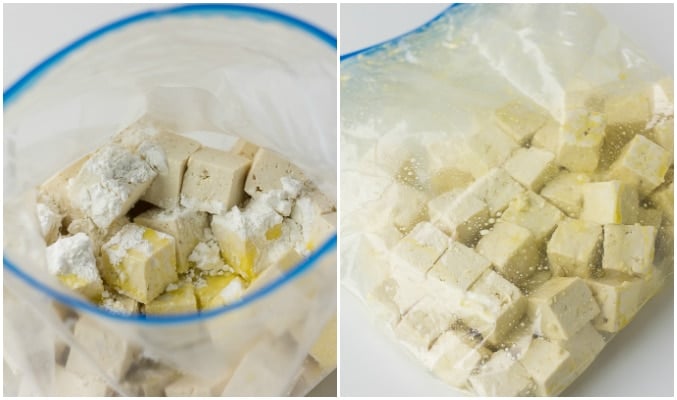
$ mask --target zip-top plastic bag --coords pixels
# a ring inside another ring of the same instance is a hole
[[[272,11],[239,5],[191,5],[144,13],[116,22],[79,40],[39,65],[4,93],[5,200],[4,209],[4,395],[303,395],[336,367],[335,344],[336,282],[336,236],[318,245],[308,257],[286,271],[261,275],[238,302],[197,314],[147,318],[141,315],[123,315],[104,310],[65,288],[46,269],[45,244],[35,213],[36,187],[57,172],[110,139],[112,135],[141,118],[199,140],[205,145],[227,149],[239,138],[277,152],[303,170],[306,176],[334,203],[336,199],[336,46],[335,38],[306,23]]]
[[[344,57],[341,64],[341,271],[343,284],[365,303],[379,326],[431,372],[457,390],[483,396],[558,395],[588,367],[615,333],[622,329],[673,274],[674,247],[673,228],[673,81],[590,5],[454,5],[426,26],[397,39]]]

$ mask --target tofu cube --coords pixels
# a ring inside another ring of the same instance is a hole
[[[135,300],[125,295],[114,292],[110,293],[107,289],[103,294],[100,306],[104,309],[113,313],[125,315],[139,314],[139,303]]]
[[[604,139],[606,123],[602,115],[595,112],[589,112],[585,110],[577,110],[568,114],[563,125],[561,126],[558,138],[557,155],[557,159],[558,163],[573,172],[592,172],[596,170],[598,165],[600,155],[600,151]]]
[[[514,283],[519,283],[529,278],[535,271],[540,262],[540,259],[537,242],[535,238],[528,229],[512,223],[500,221],[496,223],[489,233],[481,238],[476,247],[477,252],[492,262],[498,271],[510,281]]]
[[[562,392],[577,376],[571,372],[572,362],[570,353],[556,344],[539,337],[534,339],[520,361],[535,383],[535,394],[539,396],[554,396]]]
[[[608,176],[612,179],[616,179],[637,187],[640,194],[644,196],[647,195],[664,182],[664,178],[672,162],[672,158],[669,152],[651,141],[642,135],[636,135],[624,148],[618,158],[610,168]]]
[[[543,187],[540,193],[541,196],[556,206],[570,217],[577,218],[580,214],[583,203],[583,186],[591,181],[588,175],[581,173],[561,172]]]
[[[134,222],[139,225],[164,233],[173,237],[175,242],[176,251],[177,273],[185,273],[189,267],[189,257],[196,245],[203,240],[204,231],[208,226],[208,217],[207,213],[178,206],[177,208],[167,210],[157,209],[151,209],[135,217]]]
[[[465,244],[470,245],[475,243],[479,235],[480,230],[486,227],[489,216],[489,210],[486,203],[475,196],[471,193],[467,192],[460,193],[456,192],[447,192],[433,199],[428,202],[428,213],[432,223],[454,239]]]
[[[66,227],[70,223],[72,218],[79,218],[83,216],[83,213],[71,203],[68,187],[68,182],[77,175],[82,167],[90,158],[92,154],[88,154],[72,163],[65,168],[48,179],[38,187],[38,198],[47,198],[57,206],[59,213],[63,215],[64,219],[63,223]]]
[[[256,197],[262,192],[267,192],[278,189],[282,189],[282,185],[280,179],[284,177],[289,177],[302,182],[306,182],[308,180],[302,171],[292,163],[288,161],[281,155],[270,150],[261,148],[257,152],[252,161],[250,170],[247,175],[244,187],[244,191],[252,197]]]
[[[429,183],[431,191],[437,196],[452,190],[465,188],[471,184],[474,180],[473,176],[469,173],[458,168],[452,167],[445,167],[437,170],[430,174]]]
[[[74,235],[78,233],[84,233],[91,239],[93,246],[96,251],[95,255],[98,260],[99,250],[102,245],[112,238],[119,230],[130,222],[126,216],[122,216],[113,221],[108,228],[99,228],[90,218],[86,217],[72,219],[66,229],[69,234]]]
[[[162,294],[149,303],[145,305],[145,313],[149,315],[176,314],[181,314],[196,313],[198,309],[194,288],[192,284],[185,283],[174,287],[170,287]]]
[[[214,214],[219,214],[225,212],[235,205],[240,204],[245,198],[243,190],[246,177],[252,162],[246,158],[220,150],[204,147],[191,154],[188,160],[187,167],[183,179],[180,204],[185,207]]]
[[[469,380],[474,391],[481,396],[503,396],[507,397],[528,396],[533,395],[534,389],[534,383],[529,374],[519,361],[515,360],[511,354],[505,350],[499,350],[493,354],[489,360],[479,368],[478,374],[469,376]]]
[[[436,279],[452,287],[465,291],[487,270],[491,267],[491,262],[473,250],[458,242],[451,241],[448,248],[440,258],[435,263],[432,268],[428,273],[429,277]]]
[[[396,182],[395,181],[391,186],[386,189],[379,203],[382,208],[390,210],[390,218],[396,227],[404,232],[408,232],[413,226],[427,218],[427,211],[426,206],[427,196],[422,192],[410,186]]]
[[[50,245],[58,239],[60,232],[63,215],[61,215],[57,205],[54,201],[50,200],[44,201],[39,200],[36,204],[36,214],[41,232],[46,244]]]
[[[528,315],[531,321],[536,322],[536,333],[552,340],[565,340],[571,337],[599,314],[600,310],[590,290],[583,279],[566,277],[554,277],[533,292],[529,298]]]
[[[501,130],[510,136],[518,143],[522,145],[526,144],[537,131],[546,123],[547,117],[544,113],[523,102],[516,101],[507,104],[494,112],[494,120]]]
[[[494,168],[478,179],[465,190],[486,203],[489,210],[490,216],[495,216],[509,206],[510,201],[526,190],[502,168]]]
[[[674,224],[674,185],[672,182],[667,185],[662,186],[652,193],[649,197],[650,201],[660,210],[662,211],[664,217],[672,224]]]
[[[514,199],[503,213],[501,217],[502,221],[510,222],[528,229],[537,241],[541,242],[549,237],[556,227],[558,223],[563,217],[562,212],[539,195],[531,191],[527,191]]]
[[[639,125],[643,126],[647,124],[652,117],[649,98],[645,93],[620,93],[618,94],[611,94],[604,99],[604,111],[608,125]]]
[[[513,151],[520,146],[511,138],[495,127],[491,126],[467,136],[463,142],[459,144],[464,150],[459,157],[459,161],[473,177],[478,178],[486,174],[492,169],[504,163],[510,156]]]
[[[671,154],[671,160],[674,164],[674,119],[668,119],[660,122],[653,127],[650,131],[646,133],[647,137],[657,144],[661,146],[665,150]]]
[[[596,329],[605,332],[617,332],[626,326],[632,319],[643,303],[642,294],[642,290],[644,282],[642,278],[632,278],[628,279],[615,275],[600,278],[585,280],[592,293],[600,309],[600,313],[592,322]]]
[[[411,349],[414,354],[422,351],[426,352],[435,340],[444,332],[449,329],[454,321],[451,315],[445,312],[438,311],[436,307],[435,300],[429,297],[425,297],[408,310],[397,325],[394,330],[396,336],[403,341],[406,346]]]
[[[527,188],[536,192],[540,191],[544,184],[549,181],[559,172],[559,168],[555,162],[555,155],[545,150],[533,147],[531,148],[525,148],[517,149],[509,159],[505,163],[503,167],[513,178]]]
[[[106,385],[102,380],[92,377],[84,377],[69,371],[60,365],[56,365],[54,371],[54,378],[53,395],[60,397],[79,397],[81,396],[96,397],[113,396],[113,390]]]
[[[610,224],[604,226],[604,252],[602,264],[604,271],[615,271],[630,275],[644,276],[650,273],[653,265],[656,236],[656,229],[652,226],[628,225],[618,225]]]
[[[291,213],[291,219],[296,222],[300,226],[306,251],[312,251],[326,242],[332,235],[336,233],[336,212],[326,213],[322,213],[322,209],[308,196],[302,196],[296,202]],[[397,210],[392,213],[402,218],[398,221],[408,225],[409,221],[405,222],[405,214],[409,212],[401,208],[402,214],[398,214]]]
[[[570,338],[566,340],[556,340],[552,342],[569,352],[571,362],[570,371],[573,377],[579,376],[594,360],[606,344],[604,337],[596,330],[592,323],[588,323]]]
[[[464,333],[453,330],[448,330],[439,336],[432,346],[430,353],[435,354],[432,369],[433,373],[445,382],[455,387],[466,389],[470,386],[468,380],[472,373],[482,360],[489,358],[491,352],[480,345],[469,340],[464,337]]]
[[[580,217],[581,219],[601,224],[632,224],[637,221],[639,210],[639,201],[636,188],[621,181],[614,180],[605,182],[592,182],[584,185],[583,190],[583,206]]]
[[[429,293],[429,289],[424,278],[416,275],[410,272],[408,273],[403,269],[399,269],[393,272],[393,276],[385,279],[376,286],[369,296],[369,300],[374,302],[377,307],[379,317],[384,320],[393,327],[400,321],[402,315],[406,314],[412,307]]]
[[[587,221],[570,219],[560,221],[547,246],[547,255],[553,273],[558,276],[572,276],[587,277],[600,267],[603,238],[603,231],[600,225]]]
[[[105,229],[109,227],[113,221],[127,213],[152,183],[157,174],[148,163],[119,145],[109,144],[96,151],[82,166],[77,175],[68,181],[68,191],[71,204],[92,220],[98,227]]]
[[[97,268],[93,245],[88,236],[83,233],[79,233],[72,236],[61,238],[51,245],[47,247],[46,251],[47,265],[48,272],[56,277],[61,283],[91,300],[96,301],[100,299],[103,289],[103,283]]]
[[[550,119],[533,135],[531,142],[531,147],[545,150],[556,155],[557,150],[560,127],[559,123],[552,119]]]
[[[337,364],[337,319],[335,315],[324,327],[320,334],[311,348],[309,353],[318,364],[324,369],[336,368]]]
[[[239,138],[230,150],[230,152],[242,157],[252,160],[260,148],[256,145],[241,138]]]
[[[393,248],[392,252],[394,265],[402,265],[406,268],[417,271],[420,276],[424,277],[426,272],[428,271],[447,248],[449,241],[449,237],[433,225],[428,222],[421,222],[414,227],[411,232],[402,238]]]
[[[222,275],[208,275],[203,277],[199,282],[195,284],[195,295],[199,309],[202,310],[208,309],[224,305],[226,300],[221,297],[221,293],[234,281],[239,280],[230,290],[234,290],[239,285],[243,285],[243,281],[235,274],[229,273],[225,273]]]
[[[160,295],[170,283],[177,281],[178,277],[176,271],[176,254],[174,238],[161,232],[135,224],[126,225],[102,247],[102,275],[105,282],[120,292],[143,304],[147,304]]]

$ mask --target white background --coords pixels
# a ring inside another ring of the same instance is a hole
[[[7,88],[42,60],[84,35],[106,24],[139,12],[166,7],[160,4],[96,4],[92,5],[82,4],[59,5],[53,4],[31,5],[13,5],[3,5],[4,17],[4,25],[3,88]],[[337,31],[337,8],[335,4],[293,4],[289,5],[277,4],[270,4],[261,6],[294,16],[312,24],[335,36]],[[334,372],[309,394],[317,396],[336,396],[336,372]]]
[[[674,391],[674,284],[672,280],[660,293],[645,306],[631,324],[617,335],[585,373],[563,395],[571,396],[672,396]],[[386,341],[371,324],[366,310],[347,290],[341,289],[340,393],[345,396],[449,396],[456,394],[415,363],[395,344]],[[345,4],[341,6],[341,54],[345,54],[389,39],[416,28],[431,19],[448,6],[439,4],[399,5],[367,5]],[[673,5],[617,5],[605,4],[597,6],[608,19],[615,23],[671,75],[674,57]]]

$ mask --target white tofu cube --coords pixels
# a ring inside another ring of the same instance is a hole
[[[87,216],[99,227],[105,229],[116,219],[127,213],[140,198],[153,181],[157,174],[148,163],[119,145],[109,144],[96,151],[82,166],[77,175],[68,181],[68,190],[71,204]]]
[[[336,232],[336,212],[322,214],[320,207],[313,202],[308,196],[303,196],[296,201],[291,215],[291,219],[300,225],[306,250],[312,251],[323,244]],[[405,215],[410,212],[400,203],[401,209],[392,212],[399,217],[398,222],[405,224],[412,223]],[[421,219],[410,214],[412,218],[420,220]],[[398,211],[402,213],[397,214]]]
[[[535,238],[528,229],[508,222],[497,222],[491,230],[486,235],[481,238],[476,247],[476,251],[485,257],[493,263],[498,271],[510,281],[514,283],[522,282],[534,273],[540,261],[538,249],[538,244]]]
[[[103,294],[100,306],[104,309],[113,313],[127,315],[131,315],[139,313],[139,303],[135,300],[122,294],[105,290]]]
[[[671,223],[674,223],[674,184],[671,182],[670,184],[662,186],[652,193],[649,197],[650,201],[660,210],[663,212],[663,216]]]
[[[511,354],[504,350],[499,350],[492,355],[488,362],[481,366],[477,375],[470,375],[469,380],[475,392],[481,396],[503,396],[507,397],[526,396],[533,395],[534,388],[534,384],[529,374],[519,361],[514,360]]]
[[[182,273],[187,272],[189,265],[189,257],[195,246],[203,240],[204,231],[208,226],[208,217],[207,213],[193,210],[179,206],[176,208],[167,210],[153,209],[147,211],[133,218],[135,223],[169,235],[175,239],[176,251],[177,272]]]
[[[54,379],[53,394],[58,397],[79,397],[83,396],[92,397],[106,397],[113,395],[113,390],[106,385],[102,380],[94,377],[85,377],[69,371],[60,365],[56,365],[54,371]]]
[[[558,138],[557,155],[557,159],[558,163],[573,172],[594,172],[597,168],[600,155],[600,151],[604,139],[606,122],[601,114],[584,110],[577,110],[567,115],[564,124],[561,126]]]
[[[651,141],[642,135],[636,135],[624,148],[618,158],[610,168],[608,176],[612,179],[616,179],[637,187],[641,195],[647,195],[664,182],[664,178],[672,162],[672,158],[669,152]]]
[[[569,352],[556,344],[548,341],[543,338],[535,338],[532,342],[520,361],[535,383],[535,394],[539,396],[555,396],[565,389],[577,376],[571,372],[572,361]]]
[[[491,352],[477,343],[475,343],[465,337],[463,332],[459,332],[454,330],[448,330],[439,336],[432,346],[430,353],[435,354],[432,369],[433,373],[445,382],[453,386],[465,389],[469,386],[468,379],[472,373],[482,360],[489,357]]]
[[[436,301],[429,297],[425,297],[409,309],[397,325],[394,330],[396,336],[403,341],[406,346],[411,349],[414,354],[428,351],[432,343],[444,332],[449,329],[454,321],[452,315],[448,313],[440,311]]]
[[[399,266],[400,265],[418,272],[419,275],[423,277],[426,273],[443,253],[447,247],[449,242],[449,237],[433,225],[428,222],[421,222],[414,227],[411,232],[404,237],[393,247],[392,254],[393,265]]]
[[[431,173],[429,179],[429,183],[432,193],[439,195],[457,189],[463,189],[470,185],[474,180],[473,176],[469,173],[454,167],[446,167],[437,170]]]
[[[531,148],[525,148],[517,149],[509,159],[505,163],[503,167],[512,177],[524,186],[536,192],[540,191],[544,184],[549,181],[559,172],[559,168],[555,162],[555,154],[533,147]]]
[[[46,248],[47,268],[49,273],[57,277],[61,283],[91,300],[97,301],[100,297],[103,290],[103,283],[97,268],[92,242],[87,235],[83,233],[79,233],[72,236],[61,238],[51,245]]]
[[[376,308],[380,319],[393,326],[400,321],[402,315],[406,314],[409,309],[427,295],[429,294],[429,289],[424,278],[410,274],[396,274],[393,277],[384,279],[370,294],[367,299],[375,301]]]
[[[569,352],[571,361],[571,374],[575,377],[580,375],[594,360],[606,344],[604,337],[595,329],[592,323],[588,323],[570,338],[566,340],[555,340],[554,342],[565,350]]]
[[[467,136],[459,145],[466,151],[460,157],[467,171],[477,178],[486,174],[493,168],[499,166],[508,159],[513,151],[519,147],[515,141],[495,127],[491,126]]]
[[[70,223],[72,218],[80,218],[84,214],[71,203],[68,187],[68,182],[77,175],[82,167],[90,158],[92,154],[88,154],[72,163],[48,179],[38,187],[38,198],[45,198],[56,205],[59,213],[63,215],[64,219],[63,223],[66,227]]]
[[[522,145],[526,144],[537,131],[546,123],[547,117],[544,112],[539,111],[534,107],[519,101],[514,101],[496,110],[494,114],[494,120],[501,130],[513,138],[518,143]]]
[[[491,262],[473,250],[458,242],[451,241],[446,251],[437,261],[428,273],[429,277],[436,279],[452,287],[465,291],[487,270],[491,267]]]
[[[536,131],[531,141],[531,147],[545,150],[556,155],[557,151],[558,141],[560,126],[555,120],[549,119],[542,128]]]
[[[610,224],[604,226],[604,252],[602,264],[604,271],[614,271],[632,275],[644,276],[650,273],[653,265],[656,237],[656,229],[652,226],[628,225],[614,225]]]
[[[537,241],[541,242],[549,237],[556,227],[558,222],[563,218],[562,212],[539,195],[531,191],[527,191],[514,199],[503,213],[501,217],[502,221],[510,222],[528,229]]]
[[[36,214],[42,235],[47,245],[54,243],[59,237],[63,216],[60,212],[55,202],[51,200],[43,201],[39,200],[36,204]]]
[[[631,278],[627,279],[616,276],[606,276],[601,278],[585,280],[592,293],[600,309],[600,313],[592,322],[596,329],[606,332],[617,332],[626,326],[632,319],[643,303],[642,294],[642,290],[644,282],[642,278]]]
[[[586,221],[570,219],[560,221],[547,246],[547,255],[553,274],[560,276],[571,276],[588,277],[600,266],[603,237],[601,225]]]
[[[233,146],[230,150],[230,152],[235,154],[252,160],[260,148],[256,145],[241,138],[238,138],[237,142]]]
[[[638,193],[634,187],[623,182],[615,180],[616,181],[598,182],[592,182],[584,185],[583,190],[583,206],[580,217],[581,219],[601,224],[632,224],[637,221],[639,209],[639,204]]]
[[[397,182],[395,182],[385,190],[378,206],[390,211],[390,218],[395,226],[403,232],[408,232],[413,226],[427,218],[427,211],[426,206],[427,196],[422,192],[410,186]]]
[[[639,125],[644,126],[652,118],[649,99],[645,92],[633,93],[611,94],[604,99],[604,111],[608,125]]]
[[[79,233],[84,233],[92,240],[93,246],[96,251],[97,261],[98,259],[98,251],[102,245],[112,238],[119,230],[130,222],[127,216],[121,216],[115,220],[105,229],[97,226],[90,218],[86,217],[72,219],[70,223],[67,226],[67,232],[72,235]]]
[[[556,206],[570,217],[575,218],[579,216],[583,203],[583,186],[590,182],[590,178],[587,174],[579,173],[561,172],[542,188],[540,195]]]
[[[251,163],[251,167],[247,175],[244,187],[244,191],[252,197],[256,197],[262,192],[267,192],[277,189],[282,189],[282,185],[280,179],[284,177],[289,177],[302,182],[306,182],[307,178],[299,168],[279,154],[270,150],[262,148],[258,150]]]
[[[570,338],[586,324],[599,314],[600,310],[590,290],[583,280],[579,278],[559,277],[554,277],[532,292],[528,299],[528,313],[530,320],[535,322],[536,333],[552,340],[565,340]]]
[[[502,168],[494,168],[478,179],[466,189],[467,193],[471,194],[486,203],[489,210],[490,215],[494,216],[503,211],[509,204],[509,202],[519,194],[526,190]]]
[[[485,228],[489,219],[489,211],[486,203],[475,196],[472,193],[466,192],[459,193],[454,191],[445,193],[428,202],[428,213],[432,223],[454,239],[465,244],[470,245],[475,243],[479,235],[480,230]]]
[[[174,287],[168,288],[164,293],[145,305],[145,314],[150,315],[179,314],[197,313],[198,307],[195,292],[193,285],[189,283],[185,283]]]

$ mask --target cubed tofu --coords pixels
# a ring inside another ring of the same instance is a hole
[[[650,273],[653,264],[656,238],[656,229],[652,226],[630,225],[622,225],[610,224],[604,226],[604,252],[602,264],[604,272],[615,271],[630,275],[644,276]]]
[[[543,265],[532,275],[525,281],[520,283],[519,287],[525,295],[529,295],[531,293],[550,279],[552,278],[553,274],[551,270],[546,266]]]
[[[380,201],[380,207],[390,210],[390,218],[396,227],[404,232],[408,232],[416,224],[426,219],[428,214],[426,205],[427,197],[424,193],[410,186],[395,181],[391,186],[386,189]]]
[[[652,193],[649,197],[650,201],[660,210],[662,211],[663,215],[670,223],[674,223],[674,184],[670,182],[670,184],[660,187]]]
[[[451,167],[445,167],[447,168],[442,168],[435,171],[430,174],[429,181],[430,188],[433,194],[440,195],[451,190],[467,188],[474,180],[473,176],[469,173],[457,168]]]
[[[146,305],[161,294],[169,284],[178,280],[176,269],[176,254],[174,238],[169,235],[135,224],[127,224],[102,247],[102,275],[105,282],[120,292]]]
[[[582,173],[573,173],[564,171],[559,174],[544,186],[540,193],[540,195],[556,206],[570,217],[575,218],[579,216],[583,203],[583,189],[584,185],[590,182],[590,177]]]
[[[540,262],[540,258],[536,239],[527,228],[507,222],[497,222],[491,230],[486,235],[481,238],[476,247],[477,252],[492,262],[498,271],[510,281],[514,283],[518,283],[523,281],[533,274]]]
[[[96,151],[82,166],[77,175],[68,181],[68,191],[71,204],[87,216],[99,227],[105,229],[115,220],[128,212],[152,183],[157,174],[148,163],[119,145],[109,144]]]
[[[306,182],[307,178],[299,168],[279,154],[270,150],[261,148],[257,152],[253,159],[250,170],[247,175],[244,190],[250,197],[257,197],[260,193],[282,188],[280,178],[285,177],[289,177],[302,182]]]
[[[84,378],[99,378],[99,373],[91,364],[89,357],[110,376],[113,380],[118,381],[124,377],[132,363],[134,358],[138,351],[132,344],[107,327],[103,326],[98,322],[89,317],[83,316],[76,322],[74,329],[74,338],[81,348],[71,348],[66,365],[67,370]]]
[[[129,315],[139,314],[139,303],[135,300],[127,296],[114,292],[106,291],[102,294],[101,307],[106,310],[116,314]]]
[[[56,241],[59,236],[63,217],[54,201],[42,201],[38,200],[36,204],[36,214],[41,232],[46,244],[50,245]]]
[[[499,350],[493,354],[489,360],[479,368],[479,372],[475,375],[470,375],[469,380],[475,392],[481,396],[503,396],[507,397],[526,396],[533,395],[534,388],[534,384],[529,374],[519,361],[515,360],[509,352],[504,350]]]
[[[378,316],[387,323],[392,326],[399,322],[402,316],[414,305],[430,293],[424,278],[410,273],[395,274],[392,277],[386,278],[381,282],[377,284],[373,291],[368,295],[368,300],[373,302],[376,306]]]
[[[564,123],[561,127],[558,138],[557,155],[557,162],[572,172],[592,172],[596,170],[598,165],[600,150],[604,139],[606,122],[601,114],[584,110],[575,110],[568,114]]]
[[[38,187],[39,197],[45,196],[57,206],[58,212],[64,216],[64,225],[69,225],[71,218],[78,218],[83,216],[82,212],[73,205],[69,195],[68,184],[69,180],[75,177],[79,172],[82,167],[90,158],[92,154],[88,154],[72,163],[48,179]]]
[[[642,135],[636,135],[624,148],[618,158],[610,168],[608,176],[612,179],[616,179],[637,187],[640,194],[644,196],[647,195],[664,182],[664,178],[672,162],[671,154],[658,145],[654,143]]]
[[[663,220],[663,214],[660,210],[652,208],[648,208],[640,207],[638,213],[638,218],[637,222],[641,225],[646,226],[651,226],[655,227],[657,232],[660,228]]]
[[[669,120],[664,120],[655,125],[651,130],[646,133],[647,137],[657,144],[661,146],[665,150],[671,154],[671,160],[674,164],[674,119],[667,119]]]
[[[605,345],[605,339],[595,328],[592,323],[587,323],[577,332],[570,338],[566,340],[558,340],[552,341],[567,351],[568,351],[571,357],[571,372],[574,377],[580,375],[594,360],[601,351]]]
[[[604,112],[608,125],[640,125],[644,126],[651,118],[651,114],[649,97],[643,92],[638,93],[633,93],[611,94],[604,99]]]
[[[445,382],[455,387],[467,389],[469,385],[468,380],[472,373],[482,360],[488,359],[491,352],[480,345],[469,340],[465,337],[464,333],[453,330],[448,330],[440,335],[432,346],[430,353],[435,354],[432,364],[432,369],[433,373]]]
[[[72,236],[61,238],[51,245],[47,247],[46,251],[47,267],[49,273],[57,277],[61,283],[91,300],[96,301],[100,299],[103,289],[103,283],[97,267],[92,242],[87,235],[83,233],[79,233]]]
[[[451,314],[439,310],[436,300],[430,297],[424,297],[410,309],[406,313],[394,329],[395,335],[415,354],[419,352],[426,352],[437,338],[444,332],[449,329],[454,321]]]
[[[490,216],[495,216],[509,206],[510,201],[519,194],[526,190],[502,168],[494,168],[478,179],[465,190],[486,203],[489,210]]]
[[[556,227],[558,222],[563,218],[562,212],[539,195],[531,191],[527,191],[514,199],[503,213],[501,217],[502,221],[510,222],[528,229],[537,241],[541,242],[549,237]]]
[[[204,231],[208,226],[208,217],[207,213],[200,211],[196,211],[179,206],[176,208],[167,210],[157,209],[151,209],[133,218],[135,223],[169,235],[174,238],[176,249],[177,272],[182,273],[187,272],[189,265],[189,256],[197,244],[204,239]]]
[[[520,361],[535,383],[535,394],[539,396],[555,396],[565,389],[577,376],[571,372],[572,361],[570,353],[558,345],[540,337],[534,339]]]
[[[428,212],[432,223],[454,239],[464,244],[471,245],[475,243],[479,235],[480,230],[485,228],[489,219],[489,210],[486,203],[475,196],[472,193],[466,192],[459,193],[455,191],[451,191],[443,194],[433,199],[428,202]]]
[[[510,156],[513,151],[519,147],[519,146],[512,138],[505,134],[498,128],[491,126],[469,135],[457,145],[462,147],[465,151],[460,158],[464,160],[464,166],[473,177],[478,178],[486,174],[492,169],[504,163]]]
[[[320,334],[311,348],[309,353],[322,369],[331,369],[336,368],[337,364],[337,319],[335,315],[333,318],[326,323]]]
[[[145,313],[149,315],[176,314],[183,314],[194,313],[198,310],[196,297],[193,285],[189,283],[185,283],[167,289],[163,294],[159,296],[149,303],[145,305]]]
[[[130,222],[127,216],[121,216],[115,220],[105,229],[97,226],[90,218],[86,217],[72,219],[66,228],[67,232],[72,235],[79,233],[84,233],[91,239],[95,252],[95,256],[99,259],[100,248],[126,225]]]
[[[621,181],[613,180],[615,181],[597,182],[586,183],[583,188],[583,207],[580,216],[581,219],[601,224],[632,224],[637,222],[639,207],[639,200],[637,191],[635,187]]]
[[[559,276],[572,276],[587,277],[593,274],[600,267],[603,238],[603,231],[601,226],[592,222],[572,219],[561,220],[547,245],[547,257],[554,275]]]
[[[537,131],[546,123],[547,115],[543,112],[530,105],[523,102],[515,101],[503,106],[495,111],[494,116],[494,121],[501,129],[504,132],[514,139],[518,143],[522,145],[526,144]]]
[[[79,397],[83,396],[100,397],[106,397],[113,395],[113,390],[99,378],[93,377],[85,377],[70,371],[59,365],[54,368],[54,377],[53,394],[58,397]]]
[[[615,275],[600,278],[585,280],[600,308],[600,312],[598,316],[594,318],[592,322],[596,329],[605,332],[617,332],[626,326],[632,319],[642,304],[642,294],[643,278],[628,278]]]
[[[230,152],[243,157],[253,160],[254,156],[258,152],[259,148],[258,146],[241,138],[239,138],[230,150]]]
[[[200,310],[215,308],[234,302],[243,296],[246,286],[244,280],[235,274],[225,273],[221,275],[206,276],[195,285],[195,296]]]
[[[544,184],[549,181],[559,172],[559,168],[555,162],[555,155],[548,151],[534,147],[530,148],[525,148],[517,149],[505,163],[503,167],[514,179],[529,189],[537,192],[540,191]]]
[[[556,155],[557,151],[558,141],[560,126],[554,119],[550,119],[533,135],[531,142],[531,147],[545,150]]]
[[[309,197],[303,196],[297,200],[295,205],[291,214],[291,219],[300,225],[303,242],[307,251],[313,251],[327,241],[332,235],[336,233],[336,212],[322,214],[321,208]],[[404,223],[408,217],[403,217],[407,212],[403,206],[400,210],[393,211],[393,215],[398,215],[401,219],[398,221]],[[407,224],[411,221],[406,221]],[[401,211],[403,213],[397,214]]]
[[[151,165],[158,175],[140,199],[156,206],[167,209],[176,207],[179,203],[182,184],[188,158],[201,147],[200,143],[183,136],[168,132],[163,132],[150,139],[139,147],[139,154]]]
[[[442,254],[448,246],[449,240],[448,236],[429,222],[421,222],[414,227],[411,232],[402,238],[393,248],[392,253],[393,265],[400,265],[418,272],[422,277],[428,271]]]
[[[223,213],[235,205],[240,204],[245,198],[244,189],[245,179],[252,163],[249,159],[217,149],[203,147],[190,155],[185,173],[184,173],[180,204],[187,208],[217,214]]]
[[[491,267],[491,262],[473,250],[458,242],[451,241],[448,248],[440,258],[436,262],[428,273],[428,277],[436,279],[452,287],[465,291],[487,270]]]
[[[552,340],[565,340],[571,337],[599,314],[600,310],[590,290],[583,279],[566,277],[554,277],[532,292],[528,299],[528,316],[536,325],[536,333]]]

